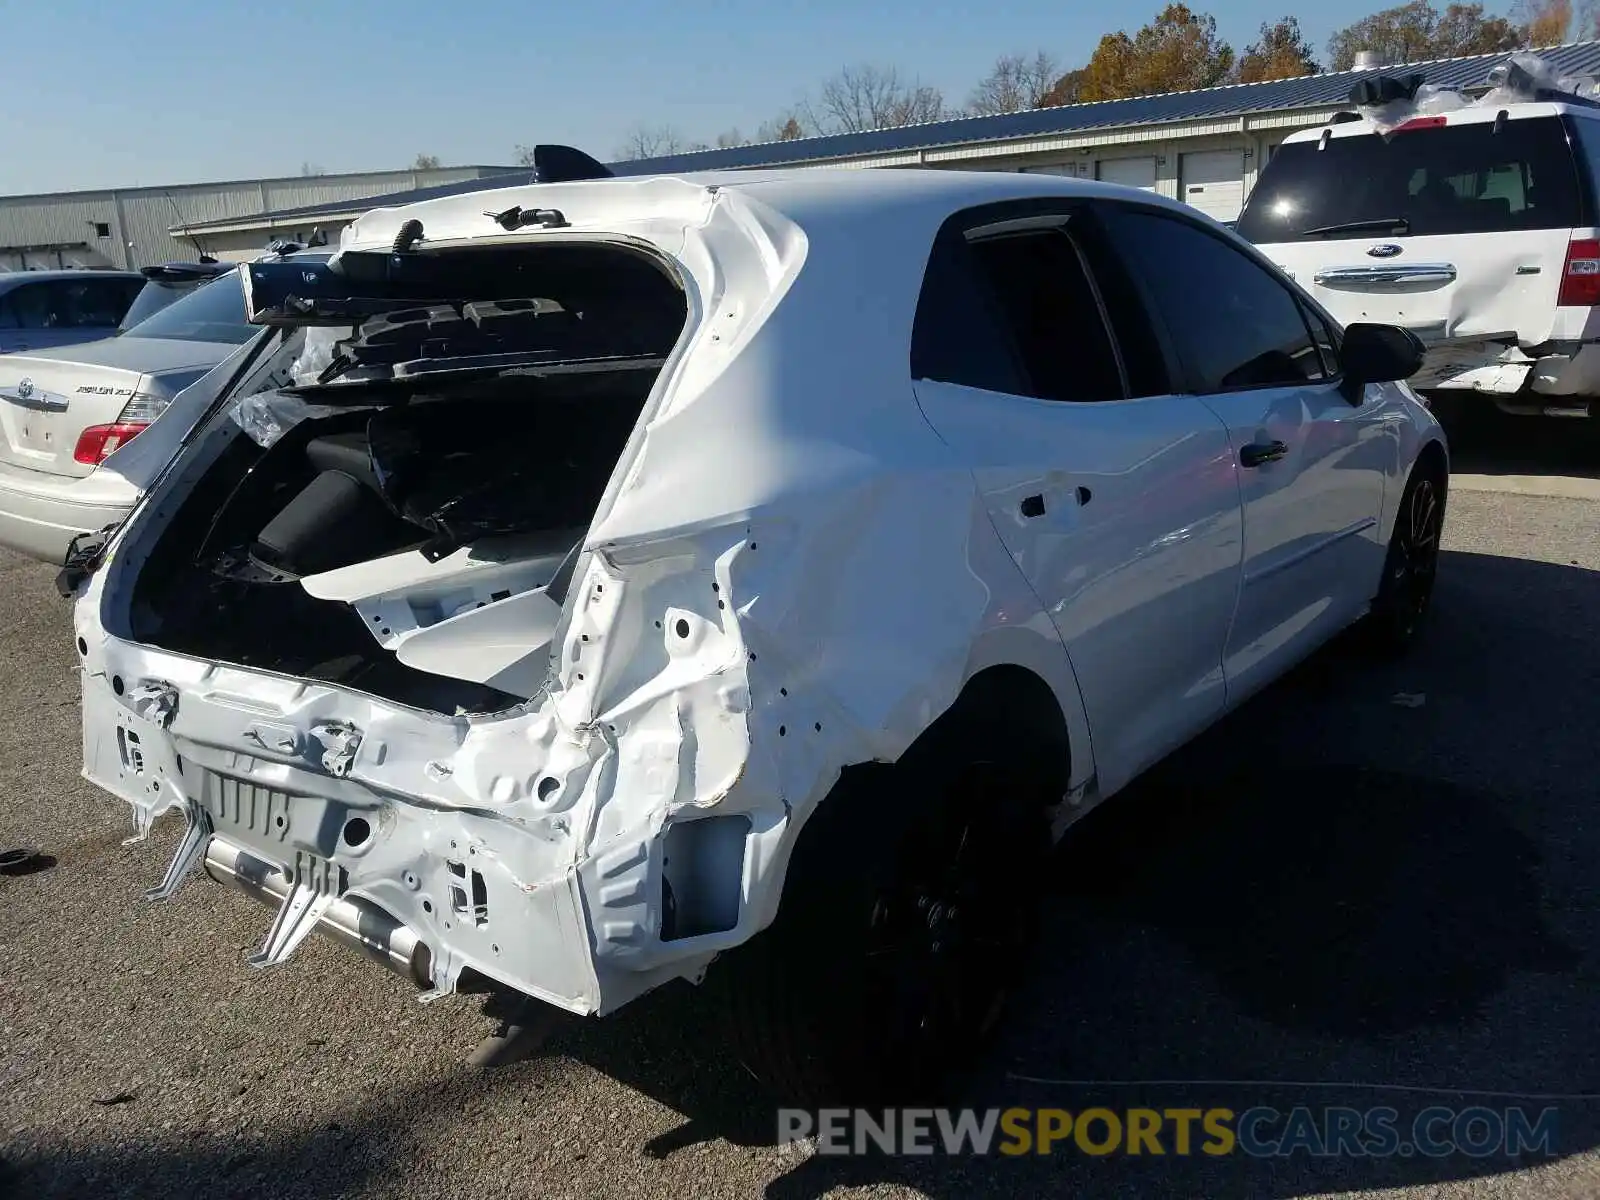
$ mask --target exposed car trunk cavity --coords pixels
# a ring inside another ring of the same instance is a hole
[[[138,641],[192,656],[342,685],[408,705],[449,714],[490,712],[514,706],[535,694],[547,675],[549,642],[579,546],[663,362],[682,331],[687,307],[676,281],[653,259],[619,245],[565,243],[507,251],[439,253],[396,290],[371,279],[350,282],[350,295],[328,297],[328,279],[319,282],[317,325],[332,325],[328,311],[368,314],[307,336],[293,329],[266,378],[294,383],[247,398],[278,417],[272,437],[246,434],[236,398],[217,419],[234,420],[235,437],[189,493],[139,572],[131,598],[130,634]]]

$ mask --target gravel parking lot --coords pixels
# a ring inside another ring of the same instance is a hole
[[[79,780],[78,695],[67,610],[43,566],[0,559],[0,845],[39,845],[44,869],[0,883],[0,1190],[27,1197],[276,1195],[302,1197],[996,1195],[1301,1197],[1326,1194],[1542,1197],[1600,1196],[1600,825],[1596,738],[1600,652],[1600,441],[1588,428],[1494,423],[1461,434],[1434,625],[1415,659],[1378,669],[1335,645],[1080,826],[1057,857],[1047,931],[1031,986],[981,1072],[960,1087],[959,1104],[1215,1108],[1517,1105],[1560,1110],[1553,1158],[1187,1158],[837,1159],[774,1145],[775,1116],[719,1044],[714,1016],[688,987],[666,989],[605,1022],[570,1023],[539,1059],[481,1077],[462,1060],[494,1023],[470,997],[421,1006],[407,986],[313,938],[284,968],[257,973],[243,963],[268,926],[267,912],[200,880],[166,906],[138,901],[164,868],[176,831],[166,822],[149,844],[125,848],[126,809]]]

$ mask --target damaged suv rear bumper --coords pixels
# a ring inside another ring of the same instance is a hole
[[[1600,396],[1600,342],[1552,342],[1525,348],[1502,340],[1444,341],[1430,345],[1421,370],[1410,382],[1415,388],[1474,392],[1509,401],[1514,399],[1538,408],[1541,397],[1559,405],[1570,400],[1586,404],[1591,397]]]

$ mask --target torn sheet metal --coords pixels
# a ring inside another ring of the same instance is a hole
[[[331,721],[312,726],[311,734],[321,746],[321,762],[324,769],[337,778],[348,776],[362,741],[362,731],[347,722]]]

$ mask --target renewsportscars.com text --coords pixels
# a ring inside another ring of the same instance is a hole
[[[1557,1109],[1428,1106],[1408,1116],[1393,1108],[1297,1107],[1286,1110],[1260,1105],[1240,1111],[1222,1107],[1082,1109],[1012,1107],[1005,1109],[778,1110],[779,1142],[814,1138],[818,1155],[1043,1155],[1060,1154],[1152,1156],[1347,1157],[1489,1157],[1555,1153]]]

